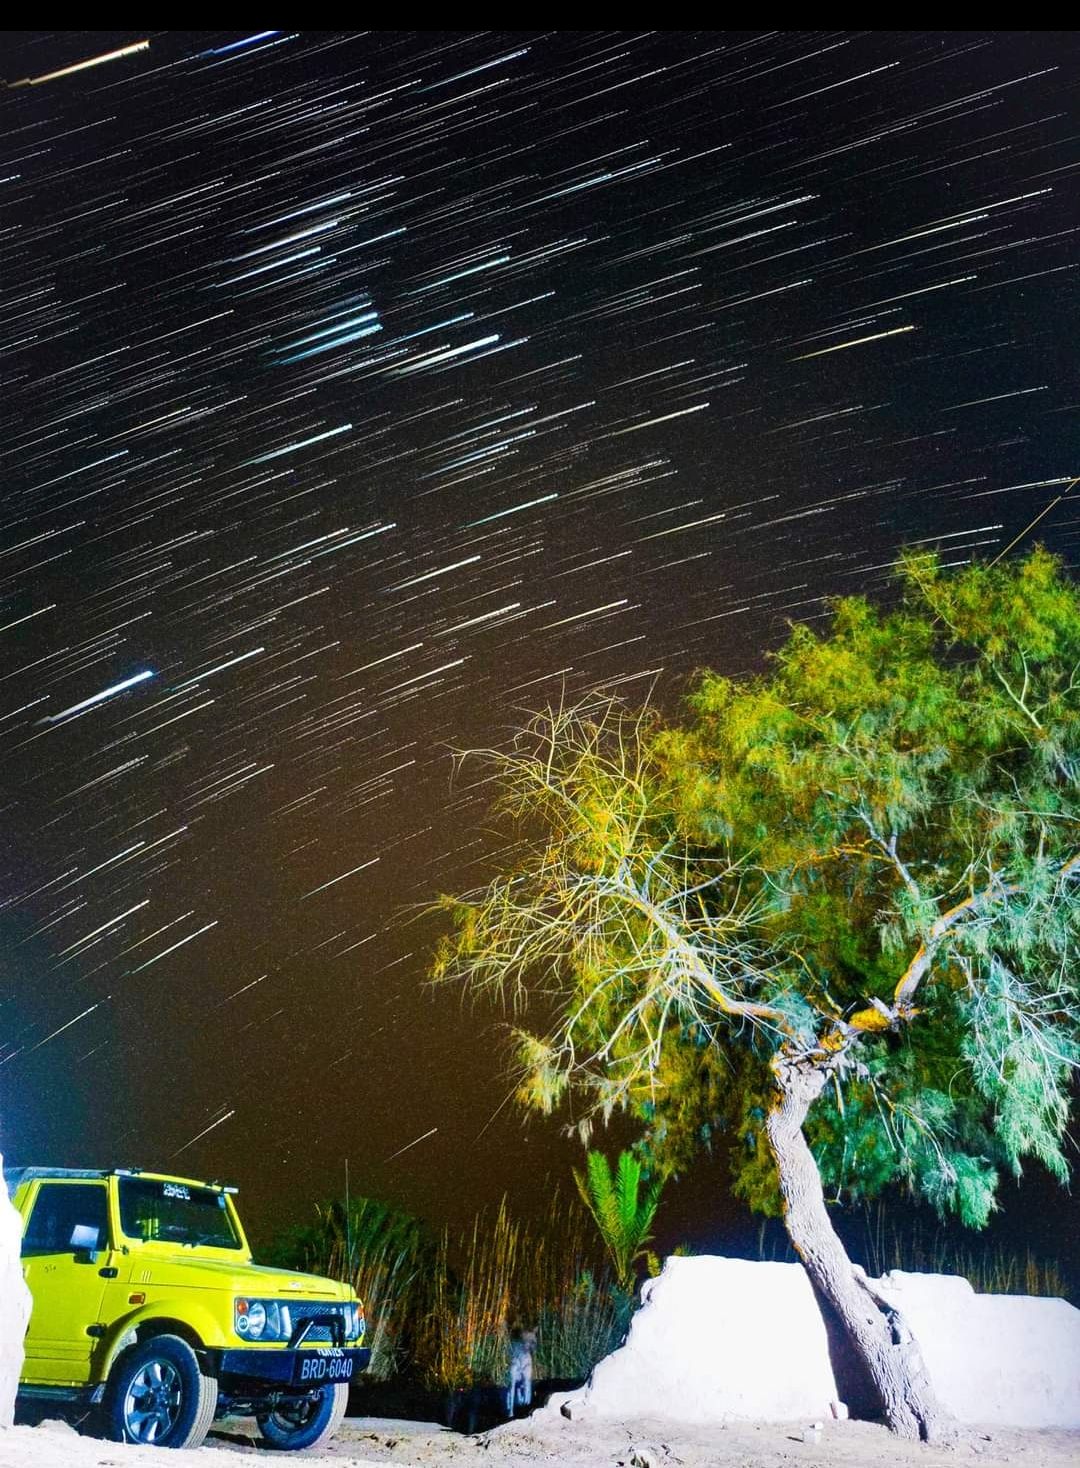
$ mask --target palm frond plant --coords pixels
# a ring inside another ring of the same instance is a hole
[[[641,1161],[632,1151],[622,1150],[613,1169],[604,1153],[591,1149],[587,1154],[585,1172],[574,1170],[574,1177],[581,1200],[594,1220],[614,1268],[617,1282],[622,1290],[632,1294],[636,1283],[637,1265],[645,1260],[651,1274],[657,1272],[658,1262],[655,1255],[647,1249],[664,1184],[662,1176],[646,1183],[643,1190],[644,1174]]]

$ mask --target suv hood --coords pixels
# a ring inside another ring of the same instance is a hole
[[[324,1300],[344,1301],[354,1298],[350,1287],[339,1282],[317,1276],[260,1265],[207,1258],[197,1253],[148,1256],[144,1254],[136,1255],[132,1262],[131,1283],[187,1288],[201,1288],[267,1298],[314,1298]]]

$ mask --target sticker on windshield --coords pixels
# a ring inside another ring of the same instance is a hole
[[[163,1196],[167,1198],[173,1198],[185,1201],[190,1201],[190,1191],[188,1187],[178,1183],[167,1182],[163,1184]]]

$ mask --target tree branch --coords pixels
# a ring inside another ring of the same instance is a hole
[[[917,899],[921,898],[921,892],[908,867],[899,856],[897,849],[898,837],[895,830],[886,841],[877,829],[868,815],[864,811],[860,810],[855,812],[857,819],[865,825],[872,839],[895,868],[902,881],[912,895]]]
[[[957,924],[974,914],[1023,890],[1021,884],[996,882],[972,894],[942,914],[931,927],[929,934],[914,956],[894,989],[894,1006],[898,1013],[910,1006],[919,986],[929,969],[942,941]],[[1059,880],[1069,880],[1080,872],[1080,852],[1062,865],[1059,871]]]
[[[710,967],[696,947],[681,933],[659,905],[641,893],[633,884],[623,869],[614,878],[592,879],[641,913],[663,936],[672,952],[678,955],[684,972],[702,988],[725,1015],[785,1025],[782,1011],[764,1003],[736,998],[729,994],[713,975]]]
[[[918,1012],[913,1002],[920,985],[929,971],[945,938],[962,922],[1023,891],[1023,884],[996,881],[963,899],[938,917],[896,984],[891,1005],[875,997],[869,999],[866,1007],[843,1019],[838,1019],[829,1034],[824,1037],[819,1053],[823,1062],[832,1065],[842,1057],[853,1040],[862,1035],[886,1032],[912,1020]],[[1058,881],[1068,881],[1080,874],[1080,852],[1059,867]]]

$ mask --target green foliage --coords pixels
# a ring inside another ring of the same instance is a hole
[[[580,1130],[622,1108],[642,1121],[645,1156],[661,1171],[683,1166],[701,1143],[728,1148],[738,1192],[756,1209],[776,1211],[778,1179],[762,1133],[782,1064],[797,1060],[827,1078],[805,1128],[832,1197],[869,1198],[894,1183],[977,1226],[994,1210],[999,1176],[1034,1158],[1062,1178],[1071,1079],[1080,1060],[1080,1002],[1076,948],[1080,918],[1080,600],[1076,584],[1044,550],[1011,563],[944,569],[934,555],[905,554],[888,607],[855,596],[837,602],[825,627],[795,626],[763,675],[737,682],[704,672],[675,723],[599,701],[537,719],[508,754],[493,755],[513,857],[487,886],[454,900],[436,971],[555,1014],[551,1029],[517,1028],[521,1102],[550,1113],[577,1093]]]
[[[432,1280],[432,1307],[425,1323],[420,1354],[421,1369],[429,1385],[445,1390],[504,1379],[508,1361],[509,1333],[517,1309],[515,1297],[522,1255],[521,1227],[510,1218],[504,1198],[491,1222],[482,1215],[476,1218],[464,1252],[464,1265],[459,1275],[453,1268],[451,1238],[444,1234]]]
[[[856,598],[839,603],[825,635],[796,627],[766,676],[740,688],[706,673],[692,695],[689,725],[660,735],[674,788],[682,790],[682,819],[701,834],[722,825],[734,847],[751,853],[770,907],[763,923],[772,942],[802,966],[801,989],[819,1013],[850,1017],[871,995],[884,1002],[943,913],[968,899],[973,908],[938,947],[910,1023],[895,1023],[821,1099],[807,1128],[828,1187],[846,1197],[871,1196],[896,1181],[976,1226],[992,1211],[1000,1168],[1017,1172],[1030,1156],[1063,1177],[1069,1077],[1077,1062],[1076,885],[1062,870],[1080,846],[1078,818],[1080,607],[1076,586],[1050,557],[1039,550],[1020,563],[944,574],[932,556],[904,557],[899,605],[885,613]],[[775,1185],[756,1148],[746,1163],[739,1155],[763,1114],[757,1106],[741,1123],[735,1161],[740,1189],[753,1203],[768,1206]]]
[[[653,1180],[642,1194],[643,1168],[640,1158],[630,1151],[620,1152],[614,1172],[606,1156],[597,1149],[587,1152],[585,1173],[574,1170],[574,1178],[582,1201],[594,1220],[614,1267],[617,1281],[624,1291],[633,1292],[636,1279],[636,1266],[639,1260],[649,1261],[648,1243],[664,1184],[662,1177]]]

